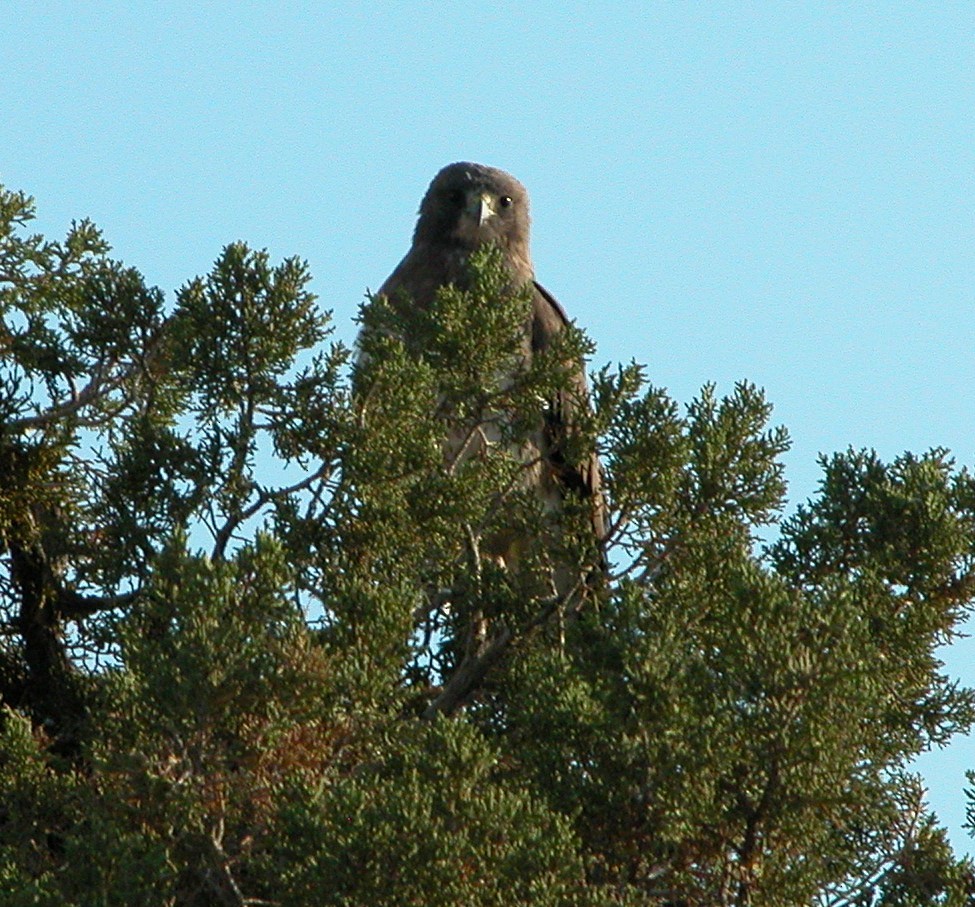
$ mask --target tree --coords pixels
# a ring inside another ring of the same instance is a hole
[[[507,290],[491,253],[476,262],[470,291],[444,290],[429,318],[368,301],[370,355],[359,361],[329,337],[329,321],[308,289],[308,266],[234,244],[223,250],[209,275],[186,282],[172,307],[133,270],[113,261],[99,231],[82,220],[58,243],[28,233],[33,201],[16,191],[0,193],[0,609],[0,889],[5,904],[830,905],[963,905],[975,894],[972,864],[956,858],[926,808],[909,760],[972,725],[975,698],[943,675],[933,652],[954,635],[973,598],[975,481],[941,449],[884,463],[867,450],[825,457],[819,494],[783,520],[785,430],[770,427],[765,395],[745,382],[723,398],[710,385],[683,410],[633,364],[595,375],[593,413],[573,443],[599,446],[612,510],[610,581],[583,605],[552,588],[551,564],[592,559],[583,513],[567,513],[560,533],[535,533],[515,571],[499,567],[480,542],[509,527],[537,528],[546,517],[518,482],[517,434],[531,432],[572,357],[593,352],[578,330],[502,388],[526,300]],[[445,425],[475,430],[495,412],[510,412],[511,441],[473,459],[444,458]],[[404,317],[430,341],[409,350],[397,340]],[[761,547],[756,532],[778,521],[777,540]]]

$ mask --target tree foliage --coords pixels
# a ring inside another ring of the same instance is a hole
[[[300,259],[278,263],[238,242],[224,249],[208,275],[187,281],[168,308],[162,293],[114,259],[97,228],[82,220],[58,243],[30,233],[33,201],[3,189],[0,204],[0,898],[4,904],[737,905],[864,907],[968,904],[975,893],[972,864],[955,856],[926,805],[910,760],[972,725],[975,697],[945,676],[935,650],[954,637],[974,598],[975,480],[940,448],[884,463],[870,450],[824,456],[818,494],[786,517],[782,455],[789,444],[761,390],[744,382],[722,397],[712,385],[683,408],[632,363],[593,376],[593,403],[571,443],[601,452],[611,516],[608,581],[584,599],[560,594],[551,580],[554,563],[594,568],[583,508],[568,507],[557,533],[541,530],[551,518],[518,479],[527,464],[510,453],[543,419],[544,401],[566,382],[564,362],[593,351],[581,331],[568,330],[552,353],[523,364],[519,353],[526,298],[507,289],[495,255],[476,260],[470,290],[444,289],[425,314],[378,298],[361,309],[369,331],[360,357],[333,341]],[[504,438],[472,458],[444,448],[444,438],[490,427]],[[503,569],[490,554],[491,540],[506,531],[525,540],[517,569]]]

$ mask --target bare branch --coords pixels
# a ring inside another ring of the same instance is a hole
[[[70,620],[80,620],[102,611],[112,610],[127,606],[137,599],[140,593],[135,591],[118,595],[99,596],[91,595],[84,595],[70,589],[60,589],[57,595],[57,611],[64,618]]]
[[[259,493],[255,502],[228,518],[215,534],[215,541],[212,557],[216,559],[222,559],[233,532],[239,526],[259,513],[262,508],[289,495],[306,489],[322,478],[327,480],[334,471],[334,464],[325,461],[318,470],[289,486],[270,491],[264,490]]]
[[[50,408],[33,416],[12,420],[8,426],[15,431],[42,427],[74,415],[101,395],[104,389],[109,391],[120,385],[136,371],[135,364],[110,380],[105,375],[118,363],[115,359],[97,366],[90,381],[82,390],[77,392],[72,388],[71,400]]]
[[[423,718],[432,719],[438,714],[451,715],[481,682],[489,671],[505,653],[513,638],[512,630],[502,626],[497,635],[483,646],[478,653],[466,657],[438,694],[428,705],[423,713]]]

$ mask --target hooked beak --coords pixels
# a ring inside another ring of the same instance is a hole
[[[468,212],[479,227],[483,226],[485,222],[497,213],[493,205],[491,197],[488,193],[483,193],[471,197],[468,207]]]

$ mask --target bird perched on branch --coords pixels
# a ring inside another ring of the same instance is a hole
[[[523,349],[526,360],[547,350],[569,321],[560,304],[534,278],[529,241],[530,224],[528,195],[524,186],[507,172],[475,163],[460,162],[447,165],[434,178],[422,200],[410,250],[377,293],[428,310],[441,287],[451,284],[463,288],[468,280],[471,254],[488,245],[497,246],[514,289],[527,287],[531,298],[531,316],[525,327]],[[573,422],[588,405],[588,391],[583,361],[569,363],[567,383],[548,401],[540,426],[530,440],[530,450],[519,451],[526,464],[524,486],[533,487],[548,513],[557,517],[570,494],[589,508],[597,551],[605,534],[605,506],[600,487],[600,467],[594,452],[574,462],[568,454],[566,442],[573,432]],[[555,580],[560,593],[566,594],[579,577],[563,576]],[[508,563],[513,559],[510,550],[490,552]],[[446,438],[448,449],[456,439]]]

